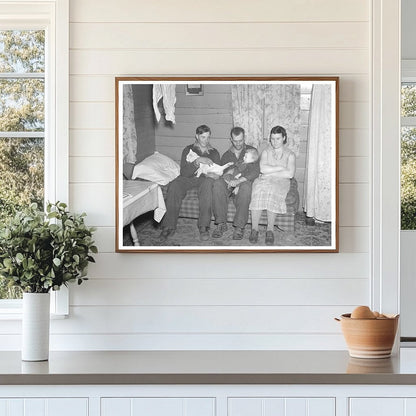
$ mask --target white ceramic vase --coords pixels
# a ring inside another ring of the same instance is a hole
[[[22,361],[44,361],[48,360],[49,354],[49,339],[50,317],[50,293],[23,293],[23,309],[22,332]]]

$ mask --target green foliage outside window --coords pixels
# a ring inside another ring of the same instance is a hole
[[[416,129],[404,128],[402,130],[402,137],[401,160],[402,164],[401,171],[401,228],[404,230],[411,230],[416,229]]]
[[[401,230],[412,230],[416,229],[416,126],[414,127],[402,127],[401,138]],[[404,84],[402,87],[402,94],[401,113],[402,117],[416,117],[416,84]]]
[[[416,117],[416,89],[414,83],[403,83],[402,85],[401,94],[402,98],[401,103],[401,117]]]
[[[0,73],[5,73],[9,76],[0,79],[0,132],[7,136],[7,132],[44,132],[44,80],[42,76],[38,77],[31,75],[22,78],[17,75],[25,74],[44,73],[45,69],[45,31],[0,31]],[[43,206],[44,200],[44,137],[13,137],[11,133],[9,137],[0,137],[0,226],[17,211],[33,203]],[[21,292],[15,288],[9,288],[4,281],[0,278],[0,298],[21,298]],[[17,74],[15,79],[12,74]]]

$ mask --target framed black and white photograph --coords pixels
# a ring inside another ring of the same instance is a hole
[[[119,77],[115,79],[116,125],[116,251],[124,252],[338,252],[338,77]]]

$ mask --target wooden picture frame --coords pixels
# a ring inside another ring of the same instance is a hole
[[[116,251],[129,253],[186,252],[206,253],[291,252],[339,252],[338,183],[339,77],[271,77],[119,77],[115,78],[116,162]],[[201,84],[202,95],[187,95],[188,85]],[[220,166],[229,161],[234,164],[227,170]],[[252,160],[243,160],[244,153],[251,153]],[[276,219],[272,228],[266,223]],[[204,172],[197,178],[199,166]],[[253,146],[257,151],[246,151]]]

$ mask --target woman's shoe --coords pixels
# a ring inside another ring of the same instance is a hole
[[[271,231],[266,231],[265,244],[269,246],[274,245],[274,233]]]
[[[259,232],[260,231],[252,229],[249,238],[249,242],[253,244],[257,243],[258,242],[258,238]]]

